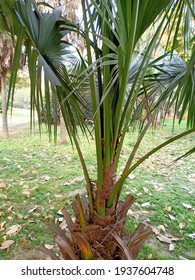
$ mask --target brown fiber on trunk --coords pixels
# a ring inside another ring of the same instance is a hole
[[[150,227],[140,224],[136,229],[133,234],[129,234],[124,231],[125,218],[129,208],[135,200],[135,199],[132,195],[127,196],[125,201],[120,202],[117,208],[104,217],[99,216],[94,208],[94,214],[92,219],[89,219],[87,197],[82,196],[82,200],[79,195],[72,205],[75,213],[76,219],[74,224],[67,210],[63,207],[62,212],[66,220],[68,229],[64,231],[54,227],[50,228],[55,234],[55,240],[60,250],[60,259],[100,259],[104,260],[119,259],[136,259],[143,243],[146,238],[153,233]],[[81,216],[86,214],[84,219],[85,223],[81,225]],[[49,255],[53,258],[53,252]]]

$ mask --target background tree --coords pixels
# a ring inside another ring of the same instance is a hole
[[[13,46],[12,41],[10,35],[1,32],[0,35],[0,78],[1,76],[0,85],[0,89],[2,97],[2,115],[3,133],[4,137],[8,138],[9,136],[8,122],[7,109],[7,84],[6,77],[7,73],[11,70],[13,57]]]

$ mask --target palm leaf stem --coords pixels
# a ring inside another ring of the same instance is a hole
[[[86,187],[88,195],[89,203],[89,207],[90,215],[91,219],[93,215],[93,201],[92,186],[88,171],[86,166],[85,162],[80,146],[77,138],[73,129],[68,120],[64,110],[62,110],[62,114],[67,128],[73,139],[80,161],[84,175],[86,183]],[[63,102],[64,101],[60,100],[60,95],[58,94],[59,101],[61,101],[61,104],[63,104]]]
[[[150,151],[146,154],[133,165],[127,170],[124,172],[123,173],[117,182],[116,182],[112,192],[108,201],[107,206],[108,208],[112,207],[114,200],[121,188],[121,187],[125,180],[132,171],[136,169],[136,168],[153,154],[157,152],[159,150],[177,140],[187,135],[195,132],[195,128],[191,129],[179,134],[164,142]]]
[[[138,17],[138,13],[140,1],[138,0],[134,6],[133,7],[132,15],[132,19],[128,25],[129,29],[127,31],[128,40],[127,45],[124,63],[124,67],[122,71],[122,76],[121,80],[119,84],[120,88],[120,93],[117,104],[115,109],[115,113],[113,122],[114,126],[114,148],[116,145],[119,133],[120,119],[121,119],[123,104],[124,106],[124,98],[126,91],[126,87],[128,79],[129,70],[135,42],[136,30]]]
[[[102,165],[103,161],[102,157],[102,153],[101,138],[102,140],[101,133],[100,113],[99,111],[98,111],[94,120],[95,138],[96,147],[97,167],[97,187],[102,187],[103,185],[103,174]],[[92,63],[92,57],[90,44],[89,33],[87,18],[86,6],[84,0],[81,1],[83,14],[85,28],[86,40],[88,63],[90,66]],[[97,109],[97,101],[96,90],[94,74],[90,74],[90,87],[92,100],[92,104],[93,114],[95,114]]]

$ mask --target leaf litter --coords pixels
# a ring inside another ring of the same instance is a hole
[[[13,244],[16,242],[13,240],[7,240],[3,242],[0,247],[1,250],[4,250],[8,248]]]

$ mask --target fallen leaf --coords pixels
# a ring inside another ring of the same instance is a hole
[[[47,175],[44,175],[41,177],[42,181],[49,181],[51,177]]]
[[[189,189],[187,187],[183,186],[181,186],[181,188],[187,191],[189,191]]]
[[[61,210],[59,210],[58,209],[57,214],[63,216],[63,214]]]
[[[0,184],[0,190],[4,188],[6,185],[7,184],[3,181],[1,181]]]
[[[174,244],[171,243],[169,246],[169,250],[170,252],[174,251]]]
[[[130,215],[136,219],[139,219],[140,216],[139,213],[137,213],[133,211],[130,209],[129,209],[127,213],[127,215]]]
[[[161,231],[165,232],[166,230],[164,225],[160,225],[156,228],[160,231]]]
[[[64,221],[64,218],[62,217],[58,218],[56,218],[55,221],[55,223],[59,225],[61,223]]]
[[[131,180],[134,180],[135,179],[135,175],[133,174],[131,174],[127,177]]]
[[[18,214],[17,217],[19,219],[23,219],[23,215],[22,214]]]
[[[3,231],[6,223],[4,220],[4,222],[0,223],[0,231]]]
[[[0,198],[5,199],[7,199],[7,195],[3,194],[0,194]]]
[[[182,205],[189,210],[190,209],[192,209],[192,206],[189,204],[183,203]]]
[[[54,245],[46,244],[45,243],[45,247],[50,250],[54,248]]]
[[[171,220],[175,220],[176,219],[175,216],[174,216],[170,214],[168,214],[168,216]]]
[[[1,244],[0,249],[4,250],[5,249],[6,249],[13,244],[14,244],[15,241],[13,240],[7,240],[5,241]]]
[[[43,218],[43,221],[48,220],[54,220],[54,217],[50,214],[46,216]]]
[[[76,182],[82,181],[83,180],[83,176],[79,176],[71,180],[69,180],[66,184],[65,182],[64,186],[68,186],[74,184]]]
[[[158,237],[156,238],[162,242],[171,244],[172,243],[171,239],[166,236],[158,234],[156,237]]]
[[[142,203],[141,206],[144,207],[150,206],[150,202],[144,202],[146,203]]]
[[[28,211],[29,214],[37,210],[38,208],[38,206],[36,204],[35,207],[34,207]]]
[[[167,238],[168,237],[173,241],[180,241],[184,239],[182,236],[180,236],[173,234],[166,234]]]
[[[166,211],[171,211],[172,207],[167,205],[166,205],[162,208]]]
[[[161,235],[162,234],[157,234],[157,236],[156,236],[158,240],[160,240],[162,242],[171,244],[173,241],[179,241],[185,239],[182,237],[171,234]]]
[[[62,230],[66,229],[67,228],[67,224],[66,221],[64,221],[60,223],[59,226]]]
[[[8,209],[8,211],[11,211],[13,208],[13,206],[10,206]]]
[[[56,194],[55,197],[57,198],[61,198],[59,199],[65,200],[66,198],[66,196],[61,194]]]
[[[32,193],[30,191],[26,190],[25,190],[21,192],[23,193],[22,194],[26,195],[28,197],[26,198],[30,198],[32,195]]]
[[[143,187],[144,192],[147,193],[148,193],[149,189],[145,187]]]
[[[185,222],[180,222],[179,224],[179,228],[182,229],[186,226]]]
[[[24,184],[23,189],[29,189],[31,187],[29,185],[25,185]]]
[[[11,221],[13,220],[13,217],[12,216],[8,216],[7,219]]]
[[[6,233],[6,235],[10,235],[14,234],[19,230],[20,226],[18,225],[14,225],[10,227]]]
[[[33,216],[36,217],[40,217],[40,213],[35,213],[37,212],[33,213]]]
[[[188,234],[188,238],[189,237],[193,239],[195,239],[195,233],[190,233],[192,234]]]

